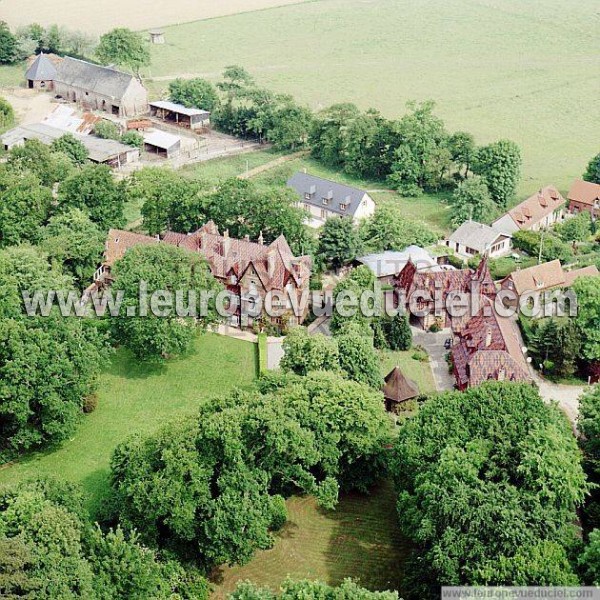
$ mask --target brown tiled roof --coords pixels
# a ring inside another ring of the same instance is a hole
[[[549,214],[564,205],[566,201],[554,186],[546,186],[507,212],[520,229],[529,229]]]
[[[110,229],[108,233],[107,240],[105,244],[104,265],[110,267],[116,261],[123,257],[128,249],[141,244],[146,245],[159,243],[158,238],[122,230],[114,229]]]
[[[595,202],[600,200],[600,184],[598,184],[581,180],[575,180],[573,183],[567,195],[568,199],[586,204],[590,206],[594,206]]]
[[[515,271],[506,278],[512,280],[516,293],[520,295],[532,291],[538,291],[560,286],[565,284],[565,274],[559,260],[555,260],[550,262]]]
[[[229,237],[227,233],[221,236],[212,220],[195,232],[187,235],[169,231],[162,237],[162,242],[200,253],[206,258],[215,277],[224,279],[233,274],[240,278],[251,265],[255,270],[267,291],[274,289],[283,289],[291,279],[299,286],[310,277],[311,260],[309,256],[295,257],[283,235],[279,237],[269,245]],[[158,243],[157,239],[151,237],[118,230],[110,230],[107,242],[105,256],[105,263],[108,267],[124,255],[127,249],[138,244]]]
[[[585,267],[565,272],[565,281],[564,285],[567,287],[572,286],[575,280],[580,277],[589,276],[600,276],[600,272],[595,265]]]
[[[492,299],[484,298],[480,312],[469,320],[467,324],[457,335],[459,341],[452,347],[452,356],[459,387],[474,386],[489,380],[526,381],[530,380],[527,364],[522,351],[516,323],[509,318],[499,316],[494,309]]]
[[[399,403],[414,398],[419,395],[419,390],[416,383],[404,375],[397,365],[385,378],[382,390],[385,398],[390,401]]]

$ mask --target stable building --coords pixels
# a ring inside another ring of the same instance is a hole
[[[210,124],[210,112],[202,109],[185,107],[185,106],[168,101],[155,101],[150,103],[150,114],[155,117],[165,122],[169,123],[195,131],[206,129]]]
[[[115,69],[98,65],[85,61],[69,57],[65,57],[57,68],[53,86],[56,95],[66,100],[76,103],[87,110],[101,110],[119,117],[130,117],[147,113],[148,109],[148,94],[146,89],[139,80],[132,75]]]
[[[181,138],[172,134],[158,130],[154,130],[143,134],[144,144],[144,148],[147,152],[159,155],[164,158],[173,158],[179,155],[181,151]]]

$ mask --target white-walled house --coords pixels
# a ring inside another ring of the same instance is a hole
[[[512,240],[511,236],[490,226],[473,221],[466,221],[443,242],[447,246],[457,254],[466,258],[476,255],[484,257],[493,258],[501,257],[510,253],[512,246]]]
[[[309,213],[308,225],[315,228],[321,227],[328,218],[348,216],[356,223],[363,219],[371,216],[375,209],[375,203],[366,191],[301,172],[298,172],[288,180],[287,185],[298,194],[297,206],[304,209]]]
[[[516,206],[492,223],[492,227],[510,235],[522,230],[540,231],[564,220],[565,215],[566,201],[554,186],[546,186]]]

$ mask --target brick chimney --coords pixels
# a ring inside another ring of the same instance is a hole
[[[491,328],[488,328],[486,331],[485,346],[486,348],[490,346],[492,342],[492,332]]]
[[[229,235],[229,231],[225,229],[223,236],[223,256],[225,257],[229,254],[231,246],[231,239]]]

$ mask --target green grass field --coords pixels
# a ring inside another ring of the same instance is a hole
[[[276,589],[289,576],[295,579],[305,578],[323,580],[331,584],[337,584],[347,577],[359,579],[364,586],[373,590],[397,589],[401,587],[408,548],[398,529],[396,522],[395,496],[391,484],[384,483],[377,489],[373,490],[371,495],[349,494],[343,496],[335,511],[323,511],[317,507],[313,497],[294,497],[287,502],[288,520],[282,531],[277,534],[273,549],[258,552],[250,563],[242,567],[222,567],[213,573],[212,579],[216,587],[213,599],[225,599],[227,594],[234,590],[237,582],[245,579]]]
[[[248,385],[256,375],[256,354],[254,344],[214,334],[206,334],[199,337],[187,356],[171,360],[162,367],[153,367],[139,362],[124,350],[117,351],[110,366],[101,377],[98,393],[99,403],[96,411],[85,417],[72,438],[56,449],[31,455],[16,463],[0,469],[0,484],[12,483],[42,475],[59,477],[82,485],[87,495],[92,514],[108,490],[109,461],[114,447],[134,433],[151,433],[170,419],[195,412],[201,403],[233,387]]]
[[[563,192],[598,150],[599,72],[596,67],[599,48],[597,2],[582,0],[567,7],[559,0],[524,2],[516,0],[433,0],[427,3],[404,0],[320,0],[309,3],[174,26],[166,28],[166,45],[152,47],[153,63],[149,73],[155,79],[154,86],[167,85],[169,77],[199,75],[215,80],[228,64],[242,64],[254,74],[259,84],[292,94],[316,110],[338,101],[352,101],[364,108],[374,106],[391,118],[401,115],[408,100],[434,99],[449,128],[472,131],[480,144],[507,136],[521,145],[524,155],[524,174],[519,193],[532,193],[542,185],[554,182]]]
[[[427,394],[434,393],[436,390],[430,363],[416,360],[413,358],[414,350],[404,351],[381,351],[380,355],[382,374],[385,377],[394,367],[398,366],[405,375],[417,383],[421,394]]]

